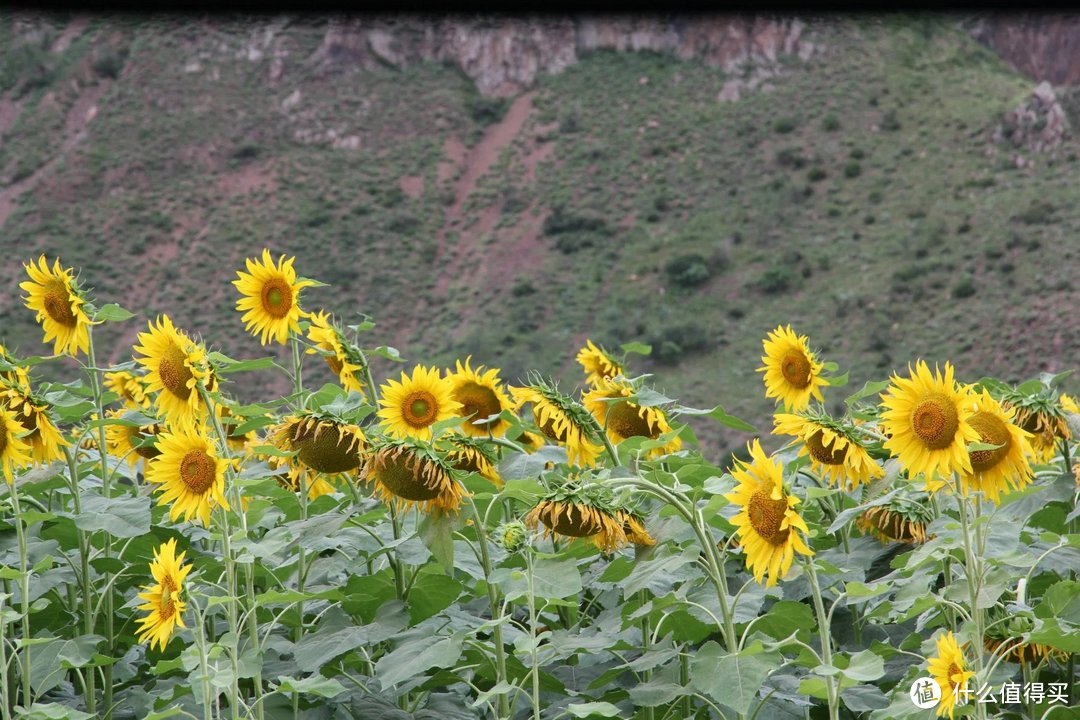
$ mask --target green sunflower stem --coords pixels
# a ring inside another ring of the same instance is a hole
[[[16,483],[12,482],[9,487],[15,519],[19,555],[20,571],[21,634],[27,644],[23,646],[20,659],[22,667],[20,672],[22,687],[22,696],[23,706],[28,708],[32,704],[31,683],[31,654],[29,642],[32,638],[30,620],[29,582],[30,572],[28,560],[27,540],[26,533],[27,529],[21,511]]]
[[[10,720],[12,703],[11,699],[12,689],[9,685],[9,678],[6,671],[0,679],[0,719],[5,720]],[[7,629],[9,624],[2,619],[6,604],[6,598],[0,598],[0,668],[8,669],[7,650],[8,636]],[[5,579],[3,587],[6,595],[7,586]]]
[[[492,567],[485,526],[471,495],[468,502],[473,515],[480,548],[480,557],[483,569],[489,604],[489,608],[493,622],[501,616],[497,586],[490,581]],[[507,676],[506,659],[501,620],[493,627],[493,640],[495,655],[497,683],[508,683]],[[506,693],[501,693],[498,697],[498,720],[504,720],[510,716],[509,699]]]
[[[653,630],[651,620],[649,613],[644,613],[641,622],[642,644],[642,650],[643,654],[647,654],[650,650],[651,644],[651,638]],[[655,720],[655,709],[652,705],[645,707],[645,720]],[[645,590],[638,591],[638,602],[642,608],[649,601]],[[651,668],[644,670],[643,675],[645,683],[651,682],[653,678],[653,670]]]
[[[95,351],[93,325],[88,330],[88,361],[92,370],[89,374],[94,398],[95,407],[99,421],[104,421],[103,384],[104,371],[97,364]],[[108,571],[106,571],[105,584],[105,600],[104,613],[106,642],[108,643],[108,654],[111,658],[115,651],[114,614],[114,597]],[[98,455],[100,459],[102,491],[103,496],[107,501],[111,496],[111,477],[108,467],[106,432],[104,424],[99,424],[97,430]],[[112,718],[113,706],[113,668],[110,662],[103,667],[103,706],[106,720]],[[111,558],[112,544],[112,536],[105,532],[104,541],[104,558]]]
[[[967,501],[958,477],[954,476],[954,486],[962,529],[965,560],[965,573],[969,596],[971,617],[975,625],[975,640],[972,644],[975,658],[974,666],[976,674],[976,683],[983,682],[983,646],[984,624],[983,612],[978,606],[979,580],[981,576],[978,558],[975,551],[968,513]],[[975,703],[975,715],[980,720],[986,720],[986,709],[984,703]]]
[[[536,601],[534,586],[534,573],[532,551],[530,547],[525,553],[527,572],[529,613],[530,621],[530,649],[531,671],[532,691],[531,695],[533,720],[541,720],[539,669],[537,641],[536,633],[537,623]]]
[[[292,367],[293,393],[300,408],[302,409],[307,405],[302,395],[303,391],[302,370],[302,357],[299,338],[295,334],[291,334],[290,338],[292,354]]]
[[[91,547],[90,539],[86,531],[78,528],[77,535],[80,557],[80,568],[83,609],[83,620],[84,634],[89,635],[94,634],[93,590],[91,581],[89,559]],[[81,490],[79,480],[77,449],[65,447],[64,451],[68,466],[73,505],[76,514],[81,514]],[[96,714],[97,705],[96,690],[96,674],[91,666],[85,670],[85,700],[87,711],[92,715]]]
[[[819,582],[817,576],[813,558],[807,557],[805,561],[807,576],[811,589],[818,626],[822,649],[822,660],[827,666],[832,666],[832,649],[831,628],[828,616],[825,611]],[[824,679],[826,686],[830,720],[839,720],[839,698],[834,676],[829,676]]]

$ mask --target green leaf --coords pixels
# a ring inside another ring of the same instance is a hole
[[[845,399],[845,404],[850,407],[860,400],[872,396],[877,395],[890,386],[891,382],[887,380],[873,382],[865,382],[863,388],[851,395]]]
[[[94,321],[118,322],[133,318],[134,314],[115,303],[110,303],[101,307],[94,315]]]
[[[533,583],[535,596],[543,598],[563,598],[580,593],[582,589],[580,573],[574,560],[541,559],[533,565]]]
[[[679,415],[701,416],[702,415],[710,417],[724,425],[730,428],[746,432],[757,432],[756,428],[752,425],[741,419],[726,413],[719,404],[713,408],[708,410],[704,410],[679,406],[673,408],[673,412]]]
[[[783,663],[782,655],[774,652],[727,654],[719,644],[713,641],[707,641],[691,660],[690,674],[692,684],[700,691],[741,714],[746,714],[768,676]]]
[[[1049,587],[1044,593],[1042,601],[1034,610],[1036,617],[1047,619],[1064,620],[1070,623],[1080,625],[1080,582],[1069,580],[1062,580]]]
[[[218,372],[224,374],[230,373],[264,369],[272,367],[275,359],[272,357],[268,357],[246,360],[237,360],[230,358],[219,352],[214,351],[207,354],[208,359],[214,364]]]
[[[843,675],[857,682],[869,682],[884,676],[884,660],[870,650],[864,650],[851,657],[848,667],[841,670]]]
[[[588,703],[575,703],[571,704],[566,707],[566,712],[576,718],[589,718],[594,716],[609,717],[619,717],[621,712],[617,706],[607,702],[590,702]]]
[[[454,552],[453,533],[459,523],[457,521],[458,516],[447,513],[432,513],[424,516],[418,528],[418,533],[432,555],[448,575],[452,576],[454,572]]]
[[[453,636],[434,638],[429,635],[409,640],[382,657],[375,664],[375,674],[384,688],[395,685],[410,679],[434,667],[452,667],[461,655],[461,648],[465,633],[460,633]]]
[[[29,708],[18,715],[20,720],[91,720],[94,716],[57,703],[41,703],[35,702]]]
[[[434,615],[445,609],[459,597],[464,587],[459,581],[444,574],[439,567],[430,564],[424,566],[420,571],[409,592],[408,601],[410,616],[414,624]]]
[[[849,372],[845,371],[843,374],[824,378],[830,387],[842,387],[847,385],[849,381]]]
[[[995,450],[1003,447],[1003,445],[973,441],[967,444],[966,448],[968,452],[989,451]]]
[[[771,606],[766,614],[757,621],[754,627],[762,630],[772,637],[777,639],[786,638],[798,630],[805,629],[812,629],[815,625],[813,610],[805,603],[795,601],[783,600],[775,603]]]
[[[297,679],[290,676],[283,676],[278,678],[279,684],[276,690],[283,693],[300,692],[330,698],[337,696],[347,689],[337,680],[316,675],[311,677]]]
[[[388,346],[379,346],[379,347],[366,351],[370,354],[377,355],[395,362],[405,362],[405,359],[401,357],[400,353],[396,348]]]
[[[650,345],[638,342],[632,342],[630,343],[622,344],[621,349],[626,353],[633,353],[647,356],[651,354],[652,350],[652,346]]]
[[[98,494],[88,492],[82,495],[82,512],[78,514],[61,514],[71,517],[79,529],[89,532],[102,530],[117,538],[135,538],[149,533],[151,520],[149,497],[120,497],[107,499]]]

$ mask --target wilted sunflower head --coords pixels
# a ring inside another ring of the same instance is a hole
[[[417,364],[410,375],[402,372],[400,382],[390,379],[381,388],[380,403],[383,407],[377,413],[391,436],[399,438],[412,437],[430,441],[433,433],[432,428],[437,422],[459,416],[461,405],[453,396],[453,385],[449,379],[442,377],[438,367],[426,368]]]
[[[596,421],[585,408],[571,398],[559,392],[557,385],[536,374],[529,377],[529,383],[521,387],[509,387],[510,392],[518,408],[531,403],[534,423],[541,433],[550,439],[566,446],[569,463],[584,466],[593,466],[602,451]]]
[[[926,528],[933,519],[928,493],[915,490],[909,486],[904,486],[900,491],[885,503],[867,508],[858,518],[857,525],[862,532],[873,535],[883,544],[900,543],[916,545],[925,543],[928,539]]]
[[[295,256],[286,260],[283,253],[275,264],[268,249],[264,248],[261,260],[249,258],[245,261],[248,272],[237,271],[238,279],[233,281],[240,294],[236,309],[244,314],[245,329],[260,339],[261,345],[266,345],[272,339],[280,344],[285,344],[291,331],[299,332],[299,320],[306,315],[300,307],[300,294],[303,289],[316,284],[312,280],[298,279],[293,266]]]
[[[338,379],[344,389],[364,394],[364,358],[360,350],[351,344],[342,330],[334,321],[333,317],[323,311],[311,314],[307,338],[316,348],[306,350],[310,354],[320,353],[328,366]]]
[[[535,529],[542,524],[544,528],[544,536],[569,538],[571,542],[578,538],[588,538],[600,551],[613,552],[626,544],[628,540],[624,527],[625,518],[610,491],[579,476],[575,476],[556,484],[555,488],[544,496],[524,518],[527,527]]]
[[[133,470],[140,460],[148,461],[157,457],[160,453],[157,447],[157,439],[165,431],[165,427],[155,419],[145,415],[141,412],[122,408],[109,411],[107,415],[112,422],[106,426],[106,436],[107,452],[117,458],[125,460]]]
[[[427,443],[412,438],[396,439],[384,438],[373,445],[361,469],[360,481],[374,485],[375,493],[385,502],[406,509],[417,505],[423,512],[457,511],[466,494],[456,476],[457,471]]]
[[[630,437],[643,437],[655,440],[672,431],[665,412],[659,407],[642,405],[629,399],[635,397],[638,385],[627,380],[602,378],[583,396],[583,404],[601,426],[605,429],[610,440],[617,445]],[[682,439],[676,436],[662,446],[654,448],[647,453],[647,457],[653,458],[677,452],[682,448]]]
[[[92,324],[83,307],[86,301],[76,282],[72,268],[63,269],[57,257],[51,270],[43,254],[36,265],[33,260],[24,268],[31,279],[20,283],[20,288],[27,292],[26,307],[37,312],[36,320],[43,326],[45,343],[55,340],[54,354],[66,354],[74,357],[80,353],[87,353],[89,346],[89,328]]]
[[[763,373],[767,398],[775,398],[789,410],[802,410],[808,406],[812,397],[823,403],[820,387],[828,385],[821,375],[824,365],[817,361],[815,354],[809,349],[807,337],[796,335],[789,325],[772,330],[763,341],[765,355],[761,358],[763,365],[756,370]]]
[[[618,515],[623,520],[623,531],[628,541],[632,544],[645,547],[654,546],[656,541],[645,527],[644,520],[638,512],[627,509],[618,511]]]
[[[1043,660],[1053,658],[1064,660],[1067,654],[1048,645],[1023,641],[1024,634],[1033,630],[1035,626],[1034,619],[1030,614],[1017,614],[1007,618],[1007,612],[996,606],[989,609],[987,617],[983,641],[985,649],[991,653],[1004,651],[1003,657],[1005,661],[1021,664],[1036,664]]]
[[[474,370],[470,365],[471,355],[463,365],[459,359],[456,363],[456,371],[446,373],[447,380],[452,384],[452,396],[461,406],[459,414],[467,420],[461,425],[462,432],[478,437],[503,436],[511,424],[501,417],[491,420],[487,420],[511,408],[512,402],[506,393],[499,377],[499,370],[495,368],[486,369],[482,364]]]
[[[287,417],[273,430],[273,442],[280,450],[295,452],[294,459],[312,471],[330,475],[354,471],[360,467],[366,442],[365,435],[359,426],[345,422],[329,414],[310,409]]]
[[[1067,413],[1054,390],[1048,383],[1037,380],[1032,380],[1015,387],[999,386],[992,387],[1001,403],[1001,407],[1006,411],[1015,410],[1012,422],[1031,435],[1029,439],[1037,463],[1047,463],[1052,459],[1056,451],[1059,440],[1069,441],[1072,436],[1067,419]]]
[[[884,475],[884,470],[869,454],[864,446],[859,432],[852,423],[835,419],[819,409],[809,408],[801,412],[790,414],[778,413],[774,418],[774,433],[794,436],[803,443],[798,455],[809,457],[813,469],[828,480],[829,484],[838,484],[844,490],[853,491],[858,487]]]
[[[621,363],[613,357],[613,355],[601,346],[595,345],[591,340],[587,339],[586,346],[580,349],[576,356],[577,363],[581,364],[587,376],[587,382],[595,386],[603,379],[613,378],[625,373]]]
[[[206,410],[197,386],[200,382],[206,385],[211,375],[208,371],[204,348],[174,326],[168,315],[158,317],[156,326],[152,320],[149,324],[149,333],[140,333],[134,350],[144,356],[136,360],[147,369],[146,386],[148,391],[157,393],[154,404],[169,424],[189,426],[201,421]]]
[[[118,370],[104,373],[104,384],[106,388],[117,394],[122,405],[134,409],[148,408],[151,402],[148,396],[144,377],[125,370]]]
[[[0,382],[0,402],[12,412],[22,429],[22,440],[30,446],[32,459],[35,464],[40,465],[63,459],[64,455],[62,448],[71,444],[62,435],[50,417],[51,404],[42,397],[32,392],[29,387],[20,384],[12,385]]]
[[[497,457],[494,445],[479,438],[474,438],[458,434],[445,435],[437,444],[438,449],[442,450],[447,461],[457,470],[467,473],[477,473],[497,486],[502,488],[503,482],[496,469]]]

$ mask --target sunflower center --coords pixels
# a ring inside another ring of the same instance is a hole
[[[205,452],[197,449],[188,451],[181,461],[180,466],[180,479],[191,493],[199,495],[206,494],[215,482],[217,469],[215,461]]]
[[[502,407],[495,392],[490,388],[471,382],[456,389],[454,394],[455,398],[462,406],[461,415],[470,419],[469,424],[477,428],[485,428],[492,423],[475,423],[502,412]]]
[[[767,492],[757,491],[751,497],[747,510],[752,527],[764,540],[774,545],[783,544],[788,538],[790,531],[781,527],[787,508],[787,502],[783,499],[773,499]]]
[[[970,423],[977,431],[980,437],[980,442],[1002,446],[992,450],[980,450],[969,453],[973,470],[977,472],[985,472],[990,470],[1002,461],[1008,454],[1011,444],[1011,436],[1004,422],[994,414],[980,411],[971,416]]]
[[[343,362],[335,355],[323,355],[325,362],[334,374],[340,376],[344,368]]]
[[[600,512],[587,506],[581,506],[572,503],[560,504],[549,504],[540,515],[541,521],[549,528],[559,534],[569,537],[589,537],[602,531],[603,527],[600,518]]]
[[[925,446],[931,449],[942,449],[948,447],[952,442],[959,427],[959,420],[956,408],[951,399],[942,393],[934,393],[924,398],[915,408],[911,416],[911,426],[913,431],[922,441]]]
[[[471,472],[482,473],[479,452],[472,449],[472,451],[459,451],[454,458],[454,468],[460,470],[467,472]]]
[[[435,482],[428,486],[423,476],[431,473],[425,473],[422,459],[416,457],[405,451],[399,452],[381,452],[374,464],[374,477],[385,489],[397,496],[409,501],[420,502],[436,499],[440,492],[440,483]]]
[[[438,414],[438,402],[433,394],[425,390],[417,390],[408,394],[401,405],[403,421],[415,428],[425,428],[434,423]]]
[[[820,463],[827,465],[842,465],[846,456],[848,449],[847,444],[842,448],[837,449],[837,441],[835,438],[832,444],[831,449],[827,449],[823,443],[823,432],[819,430],[806,439],[806,446],[812,458]]]
[[[610,405],[607,412],[607,427],[623,438],[642,436],[654,439],[659,436],[659,428],[654,432],[647,420],[640,414],[641,410],[627,401],[621,401]]]
[[[292,447],[297,450],[297,458],[311,469],[328,474],[333,474],[350,471],[359,467],[361,460],[359,446],[347,434],[342,436],[335,427],[323,424],[292,439]]]
[[[557,442],[565,442],[566,438],[566,433],[565,429],[561,432],[556,431],[554,425],[554,419],[550,416],[538,429],[548,438]]]
[[[137,427],[128,427],[129,440],[137,455],[149,460],[157,457],[161,454],[153,442],[147,442],[157,437],[154,428],[146,428],[150,431],[144,433],[144,429]]]
[[[177,344],[171,344],[163,354],[158,367],[158,373],[165,389],[175,396],[183,400],[187,400],[192,392],[187,383],[194,377],[186,363],[187,355]]]
[[[8,430],[5,418],[1,412],[0,415],[0,456],[1,458],[8,444]]]
[[[46,287],[43,302],[46,312],[52,320],[61,325],[71,328],[77,326],[77,321],[72,311],[68,289],[64,283],[57,281],[52,281]]]
[[[264,311],[275,318],[284,318],[289,312],[293,305],[292,290],[288,283],[280,278],[272,278],[263,284],[261,295],[262,306]]]
[[[789,350],[781,359],[780,367],[782,375],[788,383],[796,388],[801,389],[808,387],[811,382],[811,363],[804,353],[798,350]]]
[[[950,663],[947,674],[951,684],[954,677],[960,675],[964,672],[963,669],[954,663]]]

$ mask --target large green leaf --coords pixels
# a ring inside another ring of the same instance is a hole
[[[82,513],[67,515],[72,518],[79,529],[86,531],[104,531],[116,538],[129,538],[138,537],[149,533],[151,518],[149,497],[131,497],[105,498],[99,494],[87,491],[81,495]]]
[[[459,633],[449,637],[435,637],[427,636],[414,638],[402,644],[381,658],[375,665],[375,674],[384,687],[390,687],[411,679],[433,667],[450,667],[455,663],[460,655],[465,633]]]
[[[783,664],[783,657],[777,652],[746,653],[728,654],[717,642],[709,641],[704,644],[691,660],[690,674],[692,683],[698,690],[739,713],[746,713],[769,675]]]

